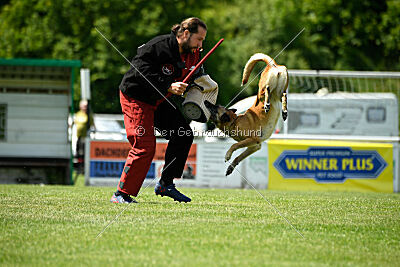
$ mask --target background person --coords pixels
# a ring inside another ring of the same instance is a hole
[[[156,140],[154,133],[154,126],[162,133],[164,138],[169,140],[165,156],[165,163],[161,178],[155,189],[156,195],[167,196],[177,201],[189,202],[192,200],[179,192],[173,183],[173,179],[181,177],[193,139],[193,134],[188,122],[180,111],[182,100],[182,96],[188,84],[181,82],[190,71],[200,60],[200,51],[207,32],[207,25],[198,18],[193,17],[173,26],[170,34],[158,36],[138,48],[137,54],[132,61],[133,67],[125,74],[119,87],[120,91],[120,100],[128,139],[132,147],[129,153],[116,190],[111,199],[113,203],[126,203],[137,202],[129,196],[137,196],[149,169],[155,152]],[[163,95],[169,97],[168,102],[164,99]],[[188,134],[182,135],[177,134],[183,131]]]
[[[79,111],[75,115],[74,122],[76,126],[77,135],[76,152],[76,174],[82,174],[84,169],[85,144],[85,139],[87,135],[88,125],[92,126],[94,125],[92,115],[88,116],[87,112],[88,112],[88,100],[81,100],[79,104]],[[90,116],[90,123],[88,124],[88,119]]]

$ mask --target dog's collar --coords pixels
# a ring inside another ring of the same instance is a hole
[[[236,120],[240,117],[238,116],[237,116],[228,127],[227,126],[229,133],[232,129],[233,128],[231,127],[236,125]]]

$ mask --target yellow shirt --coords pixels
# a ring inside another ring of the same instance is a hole
[[[87,131],[87,125],[88,117],[87,113],[80,110],[75,115],[75,122],[77,129],[77,137],[86,137]],[[91,116],[91,120],[90,125],[93,125],[93,119]]]

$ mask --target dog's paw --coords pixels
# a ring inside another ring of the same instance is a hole
[[[225,176],[226,175],[227,176],[231,174],[233,172],[234,168],[234,167],[232,164],[227,168]]]
[[[270,105],[268,102],[266,105],[265,103],[263,107],[266,114],[267,113],[268,113],[270,109]]]
[[[287,111],[282,111],[282,117],[285,122],[286,120],[288,115],[288,111],[286,110]]]

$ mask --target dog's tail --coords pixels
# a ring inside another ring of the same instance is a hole
[[[272,58],[265,54],[261,53],[256,53],[250,58],[246,64],[245,69],[244,67],[242,82],[242,86],[248,82],[248,79],[255,65],[258,61],[264,61],[267,65],[276,66],[276,62]]]

